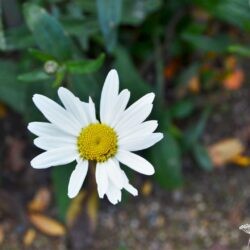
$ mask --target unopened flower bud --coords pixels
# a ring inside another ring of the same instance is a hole
[[[50,60],[48,61],[44,64],[44,69],[47,74],[53,74],[57,72],[59,66],[57,62],[55,61]]]

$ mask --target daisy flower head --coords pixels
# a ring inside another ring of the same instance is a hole
[[[40,169],[67,164],[76,160],[76,166],[70,177],[68,188],[68,196],[71,198],[75,197],[79,192],[87,174],[88,168],[96,165],[95,175],[99,197],[102,198],[106,195],[111,203],[116,204],[121,200],[121,192],[123,188],[135,196],[138,195],[138,191],[130,184],[128,179],[120,164],[121,163],[138,172],[145,175],[152,175],[155,171],[153,166],[145,159],[132,152],[149,148],[163,138],[163,133],[154,133],[158,125],[156,120],[145,121],[151,112],[153,107],[153,102],[155,95],[151,93],[145,95],[126,109],[130,97],[130,93],[126,88],[119,93],[119,80],[117,71],[113,69],[108,73],[101,93],[100,108],[100,121],[96,117],[96,112],[95,105],[90,97],[88,103],[82,101],[67,89],[63,87],[58,88],[58,95],[64,107],[63,107],[47,97],[39,94],[33,95],[33,101],[37,107],[49,122],[33,122],[29,123],[28,128],[32,133],[38,136],[34,141],[34,145],[46,151],[34,158],[30,163],[33,168]]]

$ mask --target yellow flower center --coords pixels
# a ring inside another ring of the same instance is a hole
[[[95,161],[99,162],[103,162],[107,161],[111,157],[112,157],[116,154],[118,146],[117,145],[117,135],[113,128],[109,127],[108,125],[96,123],[97,124],[91,124],[81,130],[80,134],[77,139],[77,143],[78,149],[80,155],[83,159]]]

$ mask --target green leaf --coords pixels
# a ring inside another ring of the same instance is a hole
[[[181,157],[181,153],[180,148],[175,138],[170,134],[169,134],[163,138],[163,140],[151,149],[152,161],[155,167],[155,179],[162,187],[167,188],[175,188],[181,186],[183,181],[181,169],[182,168]]]
[[[51,76],[40,70],[36,70],[36,71],[29,72],[27,73],[21,74],[16,78],[20,81],[27,82],[34,82],[47,80],[51,78]]]
[[[54,60],[54,57],[48,54],[36,49],[30,48],[29,48],[28,52],[35,58],[43,62],[49,61],[50,60]]]
[[[245,0],[213,0],[205,0],[201,1],[199,0],[195,0],[196,3],[207,10],[208,11],[213,15],[229,23],[239,27],[248,31],[250,30],[250,24],[249,5],[249,1]]]
[[[148,15],[157,10],[161,7],[163,1],[159,0],[149,0],[143,1],[127,0],[123,0],[122,18],[121,23],[126,24],[137,26],[141,24],[146,18]]]
[[[62,61],[70,58],[72,53],[71,48],[71,42],[69,37],[64,31],[61,25],[56,18],[48,14],[46,10],[34,4],[28,3],[24,3],[24,14],[27,24],[29,28],[32,32],[37,44],[40,48],[44,52],[53,56],[57,59]]]
[[[25,49],[29,47],[34,46],[35,42],[33,37],[26,26],[22,26],[18,27],[12,28],[5,32],[7,48],[6,50],[9,51],[17,50],[21,49]]]
[[[87,101],[89,96],[93,97],[97,97],[100,92],[101,88],[100,87],[100,81],[97,81],[96,78],[96,73],[95,76],[89,74],[87,75],[69,75],[70,82],[72,83],[72,88],[71,88],[73,92],[78,94],[78,95],[83,101]]]
[[[23,111],[24,118],[27,123],[30,122],[43,119],[41,112],[35,107],[33,102],[32,99],[33,95],[38,93],[46,96],[54,100],[56,100],[57,97],[58,99],[57,90],[51,87],[51,80],[47,80],[49,81],[45,81],[38,83],[40,84],[34,84],[26,83],[20,84],[20,82],[16,81],[20,87],[21,86],[25,85],[27,86],[26,93],[26,103],[24,113]]]
[[[152,89],[149,84],[145,82],[139,74],[137,69],[136,69],[131,57],[130,56],[128,52],[124,48],[120,47],[119,47],[115,50],[115,54],[116,58],[114,65],[114,68],[116,68],[119,74],[119,76],[121,80],[121,84],[123,88],[127,88],[132,92],[134,97],[137,98],[141,97],[141,95],[145,94],[152,91]]]
[[[73,170],[75,166],[74,164],[70,164],[66,166],[64,166],[56,167],[52,169],[52,179],[55,193],[55,197],[59,211],[60,218],[65,221],[67,210],[70,204],[70,200],[67,195],[68,191],[68,181]]]
[[[87,74],[92,73],[98,70],[103,64],[105,57],[105,56],[106,55],[102,54],[96,59],[92,60],[88,60],[70,61],[66,62],[66,66],[69,73],[76,74]]]
[[[5,34],[4,30],[2,16],[3,18],[2,11],[2,0],[0,3],[0,50],[6,50],[7,46],[5,36]]]
[[[171,114],[174,118],[181,119],[188,117],[193,111],[195,107],[194,101],[190,99],[184,99],[180,101],[179,101],[172,106],[170,110]]]
[[[26,107],[26,93],[27,87],[25,84],[21,85],[17,80],[18,71],[17,68],[18,65],[10,61],[5,60],[4,62],[0,60],[0,100],[5,103],[18,112],[22,113],[25,111]]]
[[[183,140],[183,149],[186,151],[192,149],[197,142],[204,131],[207,121],[210,112],[210,108],[206,108],[201,115],[199,120],[196,124],[189,127],[185,133]]]
[[[228,52],[237,54],[241,56],[250,57],[250,47],[248,47],[240,45],[232,45],[228,47]]]
[[[80,7],[83,11],[92,15],[96,15],[97,11],[96,6],[96,2],[94,1],[88,1],[77,0],[73,1],[79,6],[79,9]]]
[[[99,23],[101,30],[103,34],[107,50],[110,52],[115,48],[117,41],[117,29],[120,22],[121,17],[122,5],[122,0],[96,0],[98,13]]]
[[[95,35],[100,33],[99,23],[98,22],[97,17],[91,17],[93,16],[86,18],[66,18],[60,19],[62,24],[64,28],[70,35],[74,35],[78,40],[84,50],[90,49],[89,48],[89,41],[91,37]],[[96,5],[95,8],[96,10]]]
[[[207,171],[211,171],[213,169],[213,165],[211,159],[208,154],[207,149],[203,146],[199,144],[195,144],[192,151],[194,158],[195,159],[197,163],[200,168]]]
[[[226,49],[229,45],[230,44],[229,37],[224,35],[221,35],[214,37],[203,35],[197,35],[190,33],[185,33],[181,35],[182,39],[183,39],[191,44],[194,48],[194,49],[198,49],[207,52],[211,52],[209,51],[220,53],[226,52]]]

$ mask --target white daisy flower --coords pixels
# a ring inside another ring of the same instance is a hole
[[[106,195],[110,202],[115,204],[121,201],[121,190],[125,189],[133,195],[138,195],[138,191],[130,184],[125,172],[121,169],[120,164],[121,163],[140,173],[147,175],[152,175],[155,171],[153,166],[147,160],[132,152],[142,150],[152,146],[163,138],[163,133],[154,133],[159,123],[154,120],[144,122],[151,112],[153,106],[154,94],[150,93],[144,96],[126,109],[130,96],[130,92],[126,89],[119,93],[119,80],[116,70],[111,70],[106,78],[101,94],[100,109],[100,123],[96,117],[95,105],[90,97],[88,103],[82,102],[67,89],[62,87],[58,88],[58,94],[64,108],[45,96],[37,94],[33,95],[33,100],[38,109],[42,112],[49,122],[29,122],[28,129],[38,137],[33,141],[36,146],[46,151],[35,157],[31,162],[32,168],[41,169],[66,164],[76,160],[77,164],[75,169],[72,173],[69,182],[68,191],[68,195],[71,199],[78,194],[86,177],[90,161],[96,163],[96,180],[99,197],[102,198]]]

